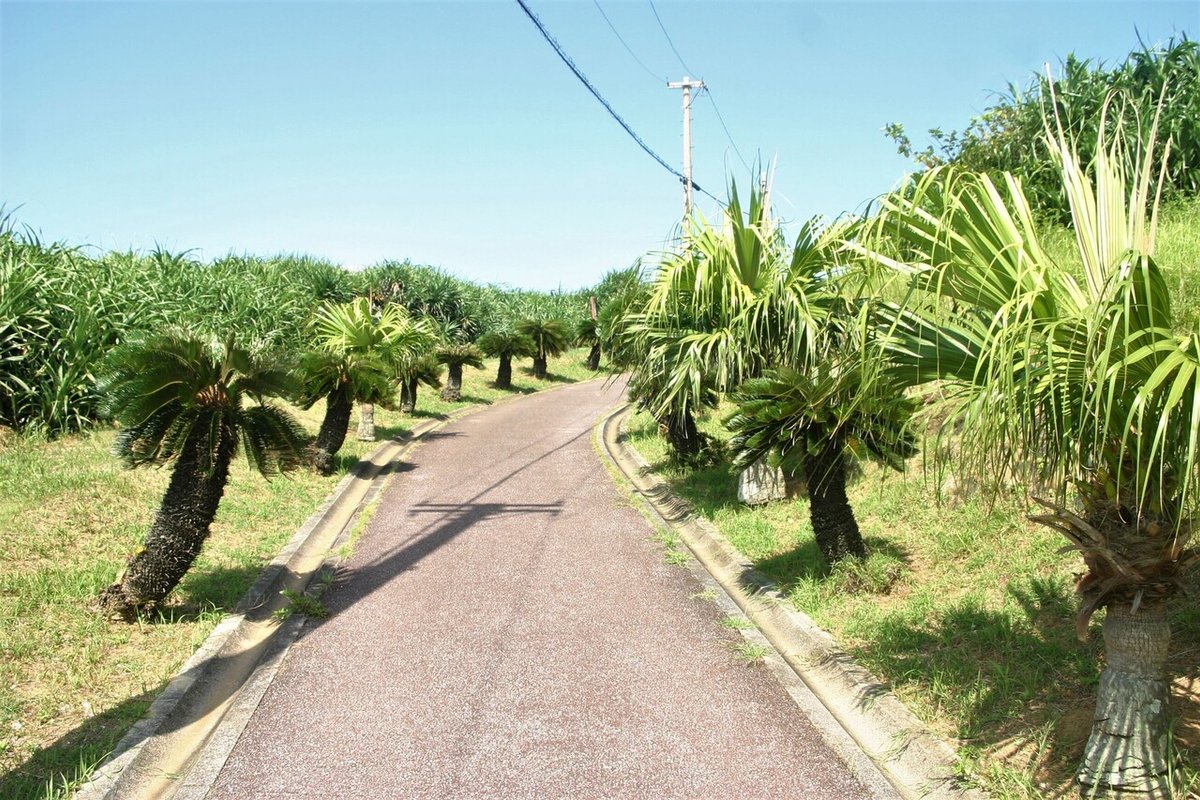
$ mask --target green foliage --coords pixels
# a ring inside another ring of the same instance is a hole
[[[448,365],[470,366],[477,369],[483,369],[484,352],[474,344],[446,344],[438,347],[435,352],[438,363]]]
[[[568,324],[564,319],[556,318],[535,317],[522,319],[517,322],[514,329],[516,333],[529,338],[534,343],[534,350],[533,355],[543,358],[558,356],[565,352],[570,346],[571,337]]]
[[[200,440],[208,443],[199,455],[201,469],[213,469],[218,450],[224,447],[228,437],[240,436],[241,447],[251,465],[262,474],[276,474],[297,465],[307,437],[297,422],[281,408],[263,403],[264,398],[285,396],[295,391],[294,379],[286,368],[227,342],[205,342],[183,331],[170,331],[160,334],[135,337],[109,353],[97,388],[104,400],[104,411],[122,425],[113,450],[128,467],[167,464],[182,455],[189,443]],[[252,398],[260,402],[246,409],[242,398]]]
[[[346,299],[354,286],[350,275],[334,265],[304,257],[282,256],[269,259],[230,256],[206,265],[192,260],[186,253],[172,254],[160,249],[149,254],[111,253],[96,258],[60,244],[44,244],[31,233],[19,231],[7,220],[0,222],[0,425],[52,435],[82,428],[97,418],[101,398],[94,384],[100,362],[113,347],[132,336],[175,325],[218,338],[234,333],[239,341],[282,349],[299,349],[308,336],[304,326],[323,299]]]
[[[927,169],[949,164],[968,170],[996,174],[1008,172],[1021,176],[1026,197],[1035,210],[1063,223],[1070,219],[1069,206],[1046,137],[1046,117],[1062,125],[1069,138],[1079,143],[1082,163],[1089,163],[1096,153],[1093,148],[1102,130],[1110,141],[1119,132],[1130,141],[1148,137],[1160,98],[1164,100],[1159,139],[1168,143],[1173,154],[1166,166],[1164,196],[1200,194],[1200,46],[1185,36],[1161,46],[1144,45],[1112,68],[1069,55],[1060,68],[1061,75],[1052,86],[1048,76],[1036,76],[1024,88],[1012,84],[998,102],[960,132],[928,131],[934,143],[918,151],[900,124],[889,124],[884,130],[902,153]],[[1109,102],[1116,111],[1105,116],[1103,109]]]
[[[763,458],[779,459],[785,470],[802,476],[806,460],[828,448],[841,451],[845,457],[875,460],[900,472],[916,451],[915,438],[907,426],[917,403],[905,395],[901,386],[868,377],[855,368],[830,363],[802,372],[786,368],[770,371],[762,378],[745,381],[732,396],[738,407],[726,424],[735,433],[730,443],[738,464],[746,465]]]
[[[502,356],[517,357],[526,357],[534,355],[535,349],[533,341],[530,337],[517,333],[510,329],[492,330],[482,336],[476,343],[486,355],[494,357]]]

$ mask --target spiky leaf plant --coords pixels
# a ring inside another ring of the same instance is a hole
[[[509,328],[487,332],[476,343],[486,355],[499,358],[495,386],[500,389],[510,389],[512,378],[512,359],[533,356],[535,347],[532,339],[527,336],[519,334]]]
[[[908,426],[917,402],[905,396],[902,386],[874,376],[863,376],[866,368],[832,360],[803,372],[787,368],[769,371],[761,378],[745,381],[732,396],[739,408],[726,422],[734,434],[731,445],[739,465],[745,466],[764,459],[782,466],[786,477],[804,480],[810,504],[810,517],[818,549],[828,565],[848,556],[864,556],[867,552],[845,489],[855,461],[870,459],[902,472],[906,460],[916,454],[915,439]]]
[[[448,402],[457,402],[461,400],[462,372],[464,366],[470,366],[482,370],[484,355],[480,348],[472,344],[445,344],[437,348],[436,355],[438,362],[447,366],[447,379],[440,398]]]
[[[579,346],[589,347],[589,353],[586,361],[588,369],[595,371],[599,369],[601,354],[601,340],[598,320],[589,316],[582,319],[578,322],[575,332],[575,343]]]
[[[1169,638],[1166,604],[1179,590],[1182,571],[1199,559],[1190,542],[1197,507],[1200,465],[1200,331],[1175,335],[1168,292],[1153,254],[1156,204],[1152,187],[1156,152],[1153,132],[1140,147],[1127,148],[1121,139],[1106,141],[1103,120],[1090,171],[1081,164],[1069,139],[1060,132],[1049,137],[1069,204],[1084,274],[1078,277],[1046,256],[1019,180],[1008,175],[999,186],[985,175],[935,171],[909,194],[885,199],[879,229],[906,257],[874,259],[908,277],[912,294],[905,308],[891,310],[886,328],[890,355],[915,381],[947,377],[955,405],[947,424],[962,432],[955,443],[958,469],[989,481],[1012,476],[1030,486],[1047,512],[1032,518],[1063,533],[1082,556],[1086,570],[1078,585],[1080,637],[1096,609],[1108,607],[1104,627],[1108,666],[1101,680],[1094,729],[1077,777],[1091,791],[1169,792],[1166,657]]]
[[[354,402],[392,406],[395,400],[395,382],[401,364],[429,347],[433,339],[428,327],[419,321],[414,321],[397,305],[387,305],[376,315],[367,298],[359,298],[348,303],[324,305],[319,311],[312,325],[317,341],[318,349],[302,355],[300,363],[305,386],[299,398],[302,406],[309,407],[323,397],[326,402],[325,414],[314,445],[313,464],[323,474],[330,474],[334,468],[334,457],[344,443]]]
[[[417,409],[418,389],[421,384],[437,389],[442,388],[441,374],[442,370],[435,353],[432,351],[402,359],[397,367],[400,392],[400,410],[405,413],[412,413]]]
[[[563,319],[539,317],[535,316],[518,321],[515,326],[516,333],[529,337],[534,342],[533,361],[533,373],[535,378],[542,380],[548,378],[547,363],[548,358],[560,355],[569,348],[571,339],[567,323]]]
[[[192,565],[207,537],[226,484],[232,460],[240,448],[253,468],[265,475],[282,472],[299,464],[307,436],[297,422],[281,408],[264,402],[266,398],[286,396],[296,389],[290,372],[277,361],[263,359],[227,341],[223,344],[209,343],[180,330],[134,338],[110,352],[98,385],[106,413],[123,425],[113,449],[127,467],[170,465],[172,478],[142,548],[129,561],[124,573],[99,596],[100,607],[108,614],[128,619],[161,603]]]

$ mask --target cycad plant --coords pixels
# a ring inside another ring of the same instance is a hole
[[[1103,121],[1089,175],[1063,133],[1050,137],[1069,203],[1083,270],[1080,278],[1049,258],[1038,244],[1037,228],[1019,181],[1009,175],[999,186],[984,175],[937,171],[925,177],[912,193],[885,199],[878,230],[907,256],[875,259],[909,277],[912,295],[904,309],[893,309],[886,327],[890,356],[916,381],[947,377],[955,406],[946,429],[960,431],[954,443],[958,470],[989,482],[1014,476],[1029,485],[1046,511],[1031,518],[1062,532],[1082,557],[1087,571],[1079,581],[1079,635],[1085,637],[1090,616],[1103,606],[1107,665],[1100,683],[1095,723],[1077,779],[1090,790],[1148,792],[1169,790],[1168,684],[1163,671],[1169,640],[1166,603],[1179,591],[1182,571],[1198,560],[1197,550],[1188,546],[1197,505],[1200,428],[1200,331],[1176,336],[1167,289],[1155,259],[1154,136],[1131,153],[1121,140],[1105,141]]]
[[[533,376],[542,381],[548,377],[547,361],[549,357],[561,355],[569,348],[570,339],[569,328],[563,319],[536,316],[519,320],[515,326],[515,332],[528,337],[534,343],[533,358]]]
[[[575,342],[577,346],[589,347],[586,363],[588,369],[595,371],[599,369],[601,354],[601,341],[598,320],[588,316],[578,321],[575,332]]]
[[[300,364],[304,380],[301,405],[307,408],[323,397],[326,402],[325,415],[314,443],[313,464],[323,474],[330,474],[334,468],[334,457],[344,443],[354,402],[393,405],[398,369],[403,360],[419,352],[432,341],[432,336],[425,326],[411,320],[399,306],[389,304],[377,316],[366,297],[348,303],[323,305],[312,323],[318,348],[302,355]]]
[[[495,386],[500,389],[510,389],[512,384],[512,359],[532,356],[534,352],[533,340],[510,329],[502,329],[489,332],[480,337],[477,343],[479,347],[486,355],[499,358]]]
[[[439,346],[436,351],[436,357],[439,363],[447,366],[447,379],[441,393],[441,399],[450,402],[459,402],[461,398],[463,367],[470,366],[479,369],[483,369],[483,352],[473,344],[450,343]]]
[[[419,386],[423,384],[437,390],[442,387],[441,374],[441,366],[434,352],[428,351],[401,359],[397,366],[399,385],[400,411],[410,414],[416,410]]]
[[[731,445],[739,464],[745,466],[760,460],[779,463],[786,477],[803,479],[810,504],[810,516],[817,546],[827,565],[849,556],[866,556],[866,548],[846,492],[847,479],[859,460],[875,460],[900,472],[916,452],[915,438],[907,426],[917,403],[905,395],[903,388],[876,376],[863,376],[868,365],[851,365],[832,359],[803,372],[787,368],[767,371],[764,377],[745,381],[732,396],[738,407],[726,424],[734,434]]]
[[[176,586],[193,563],[207,537],[226,484],[232,460],[240,448],[253,468],[265,475],[281,472],[300,463],[306,438],[300,425],[282,409],[264,402],[266,398],[284,396],[295,388],[289,370],[235,346],[231,340],[219,346],[183,332],[173,331],[133,339],[111,351],[98,384],[106,413],[123,425],[113,449],[127,467],[170,465],[171,480],[142,548],[131,559],[119,579],[100,594],[99,603],[105,613],[129,619],[161,602]]]

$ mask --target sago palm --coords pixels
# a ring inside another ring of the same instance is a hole
[[[397,366],[397,373],[399,384],[400,410],[405,413],[413,413],[416,409],[419,385],[423,384],[435,389],[440,389],[442,385],[441,376],[441,366],[434,352],[430,351],[402,359]]]
[[[818,549],[828,565],[848,556],[866,556],[866,548],[846,492],[847,479],[857,460],[875,460],[900,472],[916,451],[915,440],[907,425],[917,405],[900,387],[873,375],[864,375],[867,365],[851,365],[831,359],[804,372],[791,369],[770,370],[761,378],[745,381],[732,396],[738,407],[726,424],[734,433],[731,445],[739,464],[747,465],[763,459],[780,464],[787,479],[803,479],[810,504],[810,517]]]
[[[518,321],[515,326],[515,332],[528,337],[534,342],[533,359],[533,376],[540,380],[548,378],[547,359],[564,353],[569,347],[571,337],[567,323],[560,318],[530,317]]]
[[[595,371],[599,369],[601,354],[601,341],[598,320],[588,316],[578,322],[575,332],[575,345],[589,347],[589,352],[586,363],[588,369]]]
[[[984,175],[934,172],[909,194],[885,199],[878,230],[907,254],[903,259],[875,255],[876,260],[908,276],[913,295],[904,309],[893,309],[886,326],[890,357],[906,369],[912,382],[945,377],[957,405],[949,421],[959,431],[956,446],[959,469],[990,481],[1012,475],[1033,488],[1046,512],[1032,518],[1063,533],[1082,556],[1086,570],[1078,585],[1080,637],[1096,609],[1108,607],[1103,631],[1109,659],[1100,683],[1095,723],[1077,779],[1089,789],[1152,792],[1167,789],[1169,765],[1168,686],[1163,670],[1169,639],[1166,604],[1179,590],[1183,569],[1197,561],[1197,550],[1188,548],[1197,506],[1200,429],[1200,331],[1176,336],[1167,289],[1154,258],[1153,133],[1138,155],[1100,137],[1090,173],[1079,164],[1072,146],[1061,133],[1051,139],[1069,201],[1083,272],[1079,279],[1040,249],[1035,222],[1018,180],[1008,177],[999,185]]]
[[[472,344],[446,344],[438,347],[436,351],[436,357],[439,363],[447,366],[447,377],[445,385],[441,393],[441,398],[448,402],[459,402],[461,398],[463,367],[468,366],[478,369],[483,369],[483,353],[480,348]]]
[[[398,365],[406,358],[429,346],[433,336],[424,324],[411,320],[400,306],[389,304],[376,315],[366,297],[348,303],[323,305],[319,310],[312,324],[318,348],[300,357],[305,389],[300,397],[302,406],[309,407],[323,397],[326,402],[326,410],[314,447],[314,466],[325,475],[334,470],[334,458],[344,442],[354,402],[388,405],[393,403]]]
[[[511,389],[512,373],[512,358],[533,356],[534,350],[533,341],[527,336],[519,334],[509,328],[489,332],[480,337],[477,343],[481,350],[489,356],[498,357],[498,365],[495,383],[497,389]]]
[[[306,436],[296,421],[281,408],[263,402],[266,398],[284,396],[295,388],[288,369],[259,358],[227,341],[222,345],[205,342],[185,332],[166,332],[129,341],[110,352],[98,386],[107,414],[122,424],[113,451],[128,467],[170,465],[172,477],[142,548],[132,557],[120,578],[102,592],[99,603],[106,613],[128,619],[160,603],[171,592],[191,566],[207,538],[227,481],[231,463],[240,448],[253,468],[265,475],[287,470],[301,461]]]

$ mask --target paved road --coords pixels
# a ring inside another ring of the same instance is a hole
[[[720,626],[720,614],[684,568],[666,565],[648,523],[617,490],[593,448],[591,430],[600,413],[620,401],[621,389],[593,381],[503,404],[454,423],[419,446],[383,495],[377,512],[325,602],[333,615],[310,626],[293,646],[209,794],[211,798],[573,797],[858,798],[871,796],[823,741],[764,666],[741,664],[730,651],[741,635]]]

